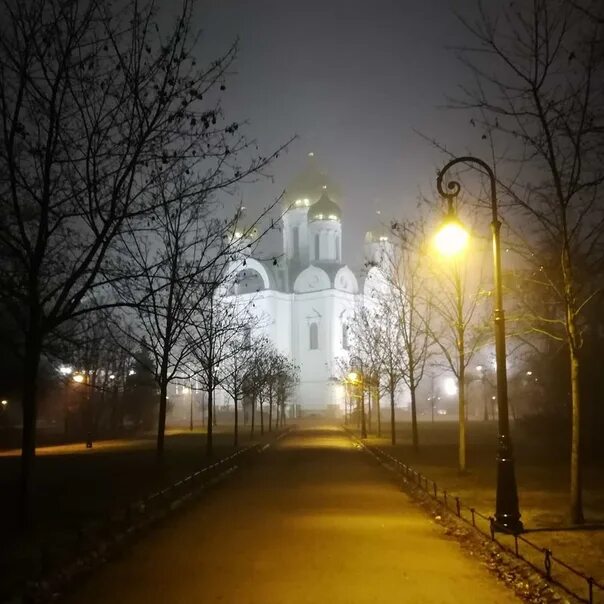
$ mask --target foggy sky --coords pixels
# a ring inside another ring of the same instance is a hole
[[[282,190],[303,166],[306,154],[311,150],[332,178],[341,186],[343,202],[344,260],[353,266],[360,263],[360,248],[366,228],[379,220],[375,213],[378,208],[385,220],[413,215],[420,191],[429,195],[434,189],[435,172],[447,159],[414,131],[438,139],[457,155],[469,151],[489,158],[480,132],[469,127],[469,115],[443,108],[447,94],[453,94],[471,78],[450,47],[468,42],[468,36],[453,11],[472,16],[476,6],[475,0],[364,0],[211,0],[200,4],[201,48],[207,60],[218,56],[239,36],[240,50],[234,75],[228,81],[224,105],[227,119],[249,120],[246,132],[257,139],[263,152],[269,152],[295,134],[300,137],[270,169],[276,182],[243,187],[240,192],[248,208],[259,208]]]

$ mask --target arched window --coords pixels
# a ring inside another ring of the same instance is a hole
[[[349,350],[349,329],[347,324],[343,322],[342,327],[342,346],[344,350]]]
[[[319,260],[320,256],[320,238],[319,233],[315,234],[314,246],[315,250],[314,254],[315,260]]]
[[[316,350],[319,348],[318,337],[318,324],[314,322],[310,324],[309,331],[309,346],[311,350]]]
[[[340,240],[339,236],[336,236],[335,243],[336,247],[335,252],[335,258],[337,262],[340,262]]]
[[[294,226],[292,230],[293,242],[293,256],[297,258],[299,255],[299,228],[298,226]]]

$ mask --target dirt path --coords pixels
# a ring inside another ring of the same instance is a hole
[[[201,501],[170,520],[90,577],[67,601],[86,603],[225,603],[229,604],[370,603],[510,603],[520,601],[467,555],[403,495],[371,457],[354,446],[340,430],[325,428],[298,430],[267,451],[259,461],[207,494]]]

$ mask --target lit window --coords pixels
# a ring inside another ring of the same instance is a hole
[[[309,346],[311,350],[316,350],[319,348],[318,341],[318,324],[314,322],[310,324],[309,333],[309,342],[310,346]]]
[[[315,260],[318,260],[320,256],[320,239],[319,234],[315,234],[315,250],[314,252]]]
[[[333,214],[330,214],[328,217],[329,220],[337,220],[337,216]]]
[[[342,346],[344,350],[349,350],[349,340],[348,335],[349,329],[347,324],[343,322],[342,329]]]

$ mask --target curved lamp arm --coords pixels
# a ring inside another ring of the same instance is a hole
[[[481,167],[486,173],[490,180],[490,194],[493,217],[493,221],[497,221],[496,181],[494,173],[491,167],[484,161],[478,158],[471,156],[463,156],[450,161],[438,172],[437,181],[437,190],[440,195],[447,200],[449,212],[451,211],[454,198],[458,195],[461,189],[460,183],[456,180],[452,180],[447,183],[447,192],[443,187],[443,178],[446,172],[459,163],[471,164],[475,164]]]

